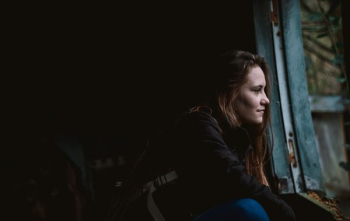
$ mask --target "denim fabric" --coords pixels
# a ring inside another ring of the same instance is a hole
[[[225,202],[225,203],[216,206],[204,213],[196,217],[193,221],[269,221],[269,217],[261,205],[257,201],[247,198],[239,199]]]

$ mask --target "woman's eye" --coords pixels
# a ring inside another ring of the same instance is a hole
[[[253,92],[258,93],[261,91],[261,88],[253,90]]]

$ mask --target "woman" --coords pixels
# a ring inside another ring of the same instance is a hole
[[[177,179],[169,183],[175,183],[175,194],[164,195],[173,197],[177,203],[171,207],[181,206],[181,210],[190,212],[194,221],[222,220],[295,220],[294,214],[290,206],[271,192],[264,170],[264,164],[268,158],[267,135],[267,128],[270,124],[269,91],[270,87],[268,79],[269,69],[267,64],[263,57],[243,51],[231,51],[221,56],[219,70],[220,76],[215,84],[215,93],[203,104],[193,108],[179,118],[172,130],[168,147],[160,159],[164,159],[162,167],[164,174],[172,169],[176,172]],[[158,206],[162,205],[162,200],[158,199]],[[164,207],[159,209],[161,213],[165,213]],[[165,194],[167,188],[163,188]]]

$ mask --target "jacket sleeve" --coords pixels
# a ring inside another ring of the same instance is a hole
[[[195,171],[196,175],[200,176],[204,176],[219,183],[221,191],[225,191],[226,196],[233,198],[240,197],[252,198],[259,202],[265,209],[271,220],[295,220],[295,216],[292,208],[276,195],[271,192],[270,188],[262,184],[253,177],[249,176],[245,171],[245,167],[241,164],[237,153],[229,148],[224,141],[217,123],[209,114],[202,112],[195,112],[187,115],[178,123],[177,128],[178,139],[182,139],[183,147],[187,149],[181,151],[186,159],[184,164],[189,165],[189,170]]]

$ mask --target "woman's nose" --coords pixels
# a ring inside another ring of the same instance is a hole
[[[261,103],[265,105],[268,105],[270,102],[268,98],[264,92],[264,97],[262,98]]]

